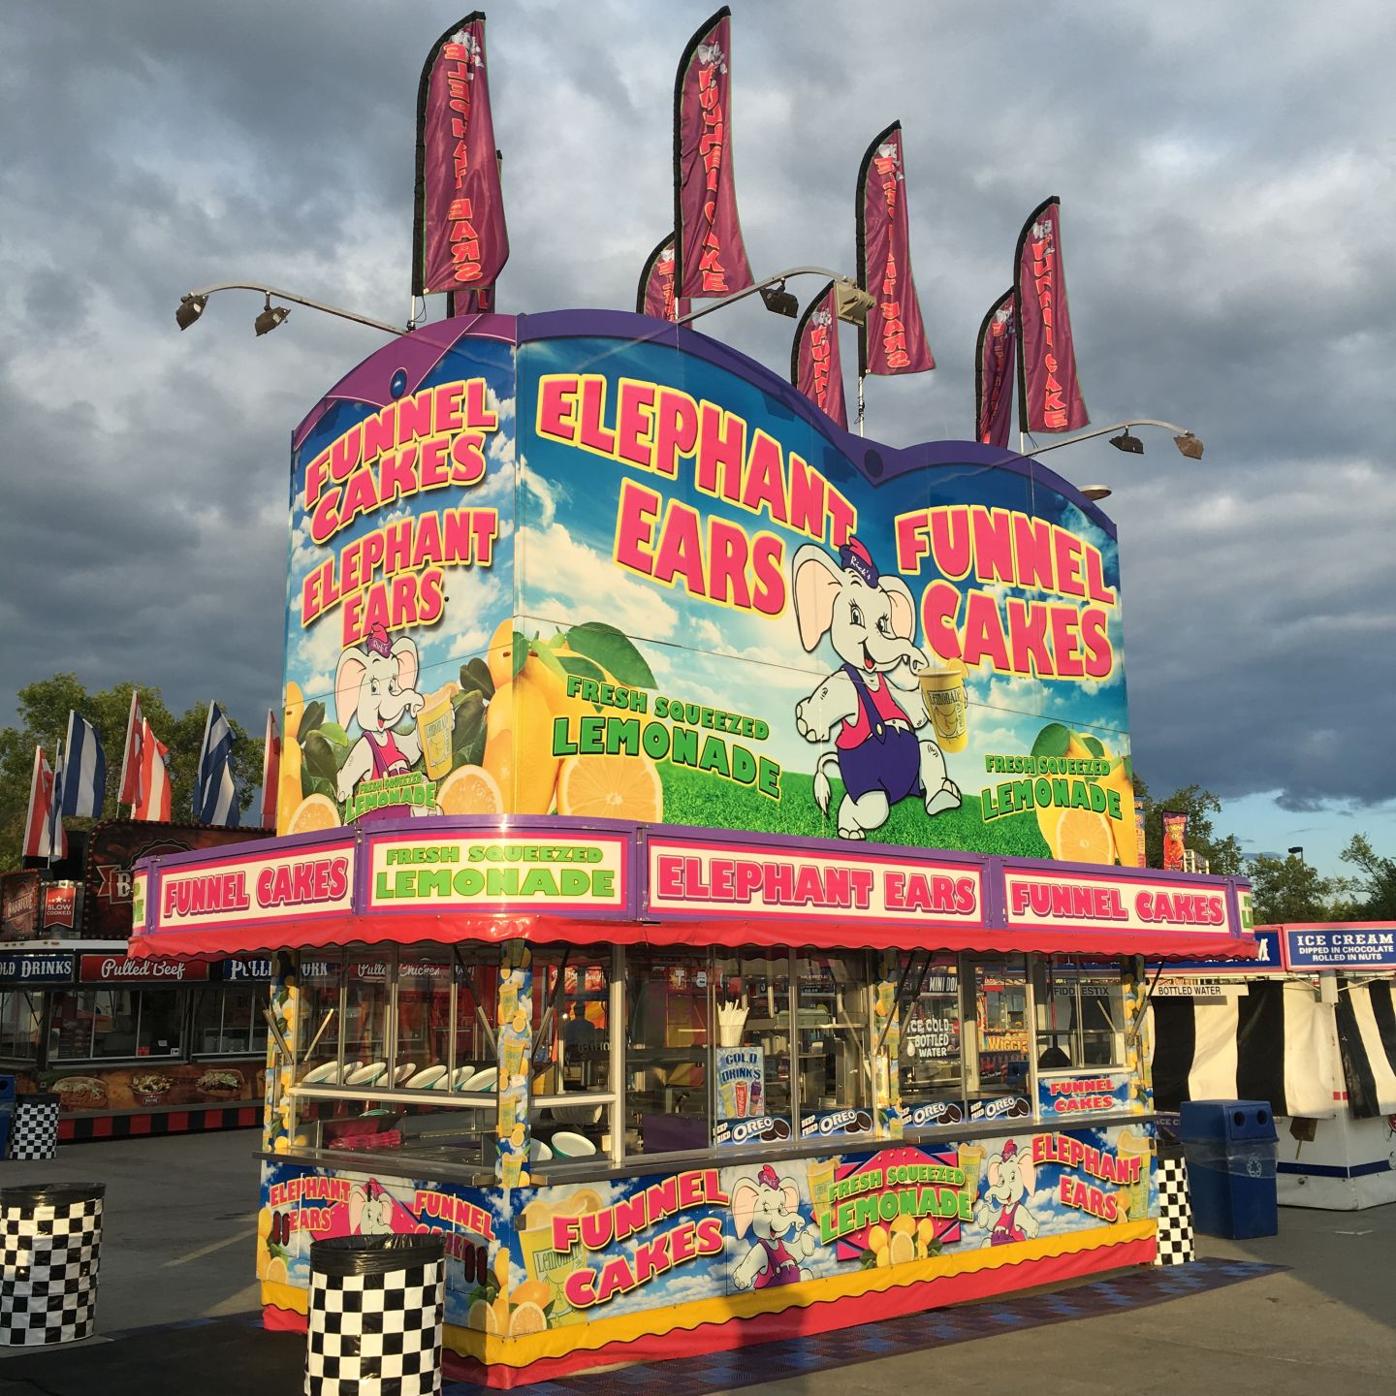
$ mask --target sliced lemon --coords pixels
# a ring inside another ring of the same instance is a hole
[[[563,764],[559,779],[557,806],[559,814],[596,818],[601,817],[647,822],[660,822],[663,812],[663,788],[656,764],[646,756],[589,755],[569,757]]]
[[[498,814],[503,812],[503,801],[499,785],[489,771],[479,766],[465,765],[451,772],[437,788],[437,805],[444,815]]]
[[[336,804],[323,794],[311,794],[302,800],[293,813],[285,833],[294,834],[336,828],[342,823]]]
[[[494,1311],[489,1302],[483,1299],[477,1299],[470,1305],[467,1316],[467,1326],[478,1331],[493,1333],[499,1333],[499,1323]]]
[[[514,1310],[510,1318],[509,1329],[509,1336],[515,1337],[544,1332],[547,1327],[547,1319],[543,1310],[537,1303],[529,1301],[521,1304]]]
[[[1103,814],[1080,808],[1068,808],[1061,811],[1048,841],[1054,856],[1065,861],[1084,863],[1113,864],[1116,856],[1115,842],[1108,818]]]

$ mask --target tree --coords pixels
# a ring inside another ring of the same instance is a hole
[[[1163,812],[1187,814],[1186,845],[1209,863],[1213,875],[1233,875],[1243,872],[1241,844],[1233,833],[1222,836],[1215,832],[1211,816],[1222,812],[1221,800],[1213,793],[1195,784],[1181,788],[1157,800],[1152,799],[1142,781],[1136,777],[1136,799],[1141,798],[1145,812],[1145,841],[1148,865],[1159,869],[1163,862]]]
[[[1248,871],[1252,886],[1254,914],[1257,925],[1320,921],[1333,917],[1333,899],[1342,893],[1345,885],[1342,879],[1323,877],[1313,865],[1294,855],[1283,858],[1263,855],[1251,859]]]
[[[1396,920],[1396,860],[1377,855],[1365,834],[1356,834],[1340,855],[1343,861],[1353,866],[1358,872],[1351,885],[1354,900],[1350,913],[1351,919],[1374,920]]]
[[[0,729],[0,870],[18,867],[36,743],[43,746],[51,762],[58,742],[65,736],[70,708],[95,725],[109,764],[103,818],[117,815],[116,798],[132,685],[121,682],[104,691],[89,693],[73,673],[61,673],[22,688],[17,695],[21,726]],[[159,738],[168,747],[172,789],[172,811],[175,819],[192,818],[191,804],[207,709],[206,705],[195,705],[177,718],[166,705],[158,688],[140,689],[140,708]],[[246,811],[261,780],[262,741],[250,739],[239,723],[228,718],[235,737],[233,764],[241,809]],[[90,828],[91,820],[68,820],[69,829]]]

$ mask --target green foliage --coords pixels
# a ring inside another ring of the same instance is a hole
[[[1365,920],[1396,920],[1396,860],[1378,855],[1365,834],[1356,834],[1340,855],[1343,861],[1356,869],[1356,875],[1348,885],[1353,899],[1351,905],[1344,913],[1345,918]]]
[[[120,682],[105,690],[89,693],[74,673],[62,673],[29,685],[18,692],[19,726],[0,729],[0,870],[18,867],[35,747],[41,743],[51,762],[58,742],[65,736],[69,709],[93,723],[99,734],[107,760],[107,784],[103,818],[116,817],[116,801],[132,685]],[[166,705],[158,688],[141,688],[140,709],[170,753],[173,818],[190,819],[192,796],[208,704],[196,704],[177,717]],[[228,718],[235,737],[234,771],[239,787],[241,808],[246,811],[261,780],[262,740],[252,739],[235,719]],[[89,828],[93,820],[67,820],[69,830]]]
[[[1342,880],[1322,876],[1316,867],[1297,856],[1284,857],[1259,856],[1251,860],[1247,871],[1252,883],[1254,914],[1256,924],[1277,924],[1327,920],[1333,917],[1333,899],[1343,888]]]

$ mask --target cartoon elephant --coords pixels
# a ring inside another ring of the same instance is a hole
[[[948,775],[943,753],[930,735],[916,735],[929,722],[916,677],[931,664],[914,641],[916,610],[910,591],[898,577],[881,575],[864,545],[854,537],[839,550],[838,564],[817,544],[803,545],[792,561],[792,591],[801,644],[811,653],[827,633],[842,665],[795,707],[796,728],[807,741],[820,744],[833,736],[836,750],[818,759],[813,792],[821,813],[828,813],[831,790],[829,772],[836,769],[846,790],[837,815],[839,837],[859,841],[886,822],[892,806],[913,793],[923,798],[928,816],[960,807],[961,791]]]
[[[1033,1238],[1039,1233],[1039,1222],[1026,1208],[1023,1200],[1031,1194],[1034,1184],[1034,1169],[1030,1160],[1020,1156],[1016,1142],[1011,1139],[1005,1142],[1001,1152],[990,1157],[987,1169],[987,1183],[984,1196],[975,1207],[975,1221],[980,1227],[990,1231],[990,1245],[1001,1245]]]
[[[737,1287],[758,1289],[794,1283],[811,1278],[811,1270],[801,1266],[796,1256],[809,1257],[815,1249],[815,1242],[799,1212],[799,1187],[792,1178],[779,1179],[770,1163],[761,1168],[754,1181],[743,1179],[737,1183],[732,1193],[731,1208],[736,1234],[740,1239],[749,1229],[756,1241],[732,1270],[732,1280]]]
[[[415,716],[426,701],[415,688],[419,672],[419,656],[414,640],[404,636],[390,645],[384,627],[376,624],[363,644],[347,648],[340,654],[335,681],[336,713],[340,725],[347,728],[350,717],[356,718],[362,734],[339,770],[336,793],[341,803],[349,799],[358,783],[367,778],[378,779],[407,772],[421,757],[420,741],[416,733],[398,734],[392,730],[404,715]]]
[[[354,1186],[350,1191],[347,1205],[350,1234],[365,1235],[387,1235],[393,1232],[394,1201],[375,1180],[370,1180],[365,1187]]]

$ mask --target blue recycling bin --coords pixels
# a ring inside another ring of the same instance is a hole
[[[1180,1108],[1179,1133],[1187,1161],[1194,1225],[1197,1232],[1229,1239],[1246,1239],[1276,1235],[1278,1230],[1276,1179],[1277,1134],[1270,1104],[1261,1100],[1185,1101]]]
[[[16,1078],[12,1075],[0,1075],[0,1161],[9,1157],[9,1141],[13,1120],[16,1097]]]

